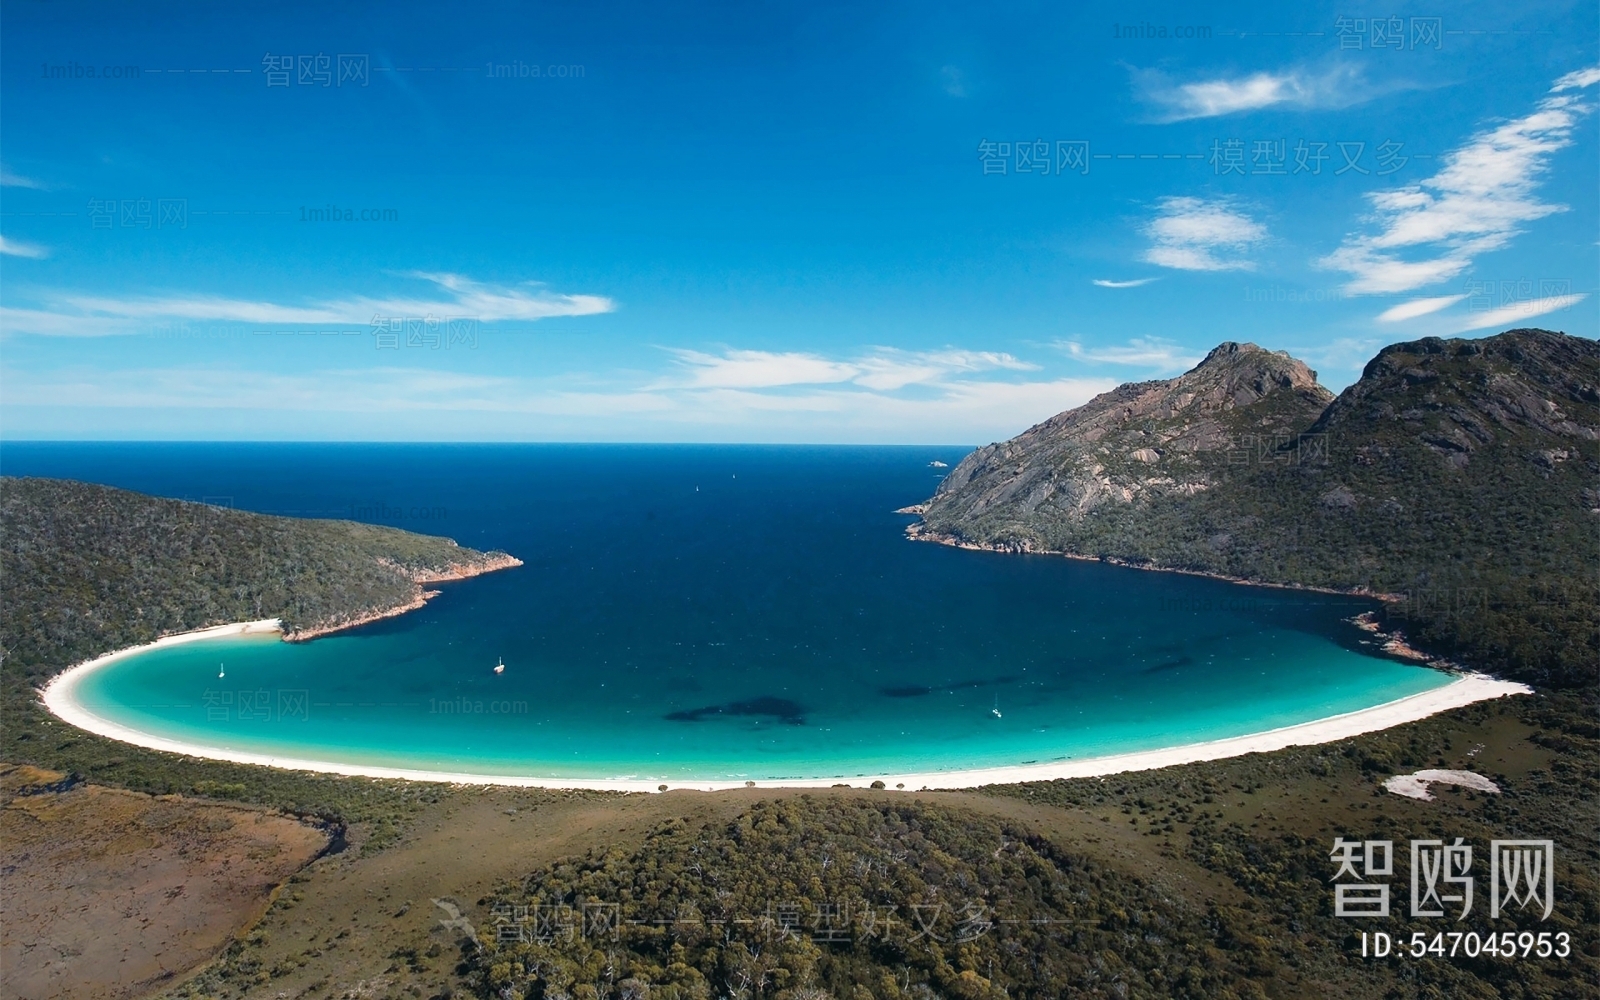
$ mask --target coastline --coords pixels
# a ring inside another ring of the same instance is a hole
[[[1529,686],[1476,673],[1463,673],[1446,685],[1369,708],[1258,733],[1153,750],[1038,764],[886,774],[856,774],[767,780],[754,783],[761,788],[818,788],[843,782],[859,788],[881,780],[890,790],[902,785],[906,791],[973,788],[982,785],[1110,775],[1220,759],[1299,746],[1332,742],[1414,721],[1480,701],[1533,691]],[[212,627],[164,637],[151,643],[111,652],[72,667],[50,679],[39,695],[42,703],[57,719],[97,735],[142,747],[198,758],[322,773],[456,784],[643,792],[657,791],[663,783],[672,789],[721,790],[748,787],[743,780],[674,780],[629,775],[610,778],[571,778],[450,772],[315,760],[196,745],[138,731],[93,714],[76,702],[76,689],[85,677],[113,662],[155,648],[224,636],[282,632],[277,618]]]
[[[905,533],[909,540],[924,541],[968,550],[1010,554],[1028,554],[1056,556],[1146,571],[1182,574],[1248,586],[1303,591],[1337,595],[1366,597],[1389,603],[1405,601],[1406,595],[1378,592],[1365,587],[1338,588],[1257,580],[1208,571],[1141,563],[1108,556],[1096,556],[1050,549],[1037,549],[1027,545],[1002,545],[971,542],[944,533],[928,530],[923,522],[906,526]],[[898,514],[920,514],[926,511],[925,504],[894,510]]]
[[[487,558],[476,562],[456,563],[450,565],[440,572],[423,571],[412,575],[412,581],[420,585],[456,581],[505,569],[523,566],[523,561],[504,552],[489,554]]]
[[[1081,561],[1090,561],[1137,570],[1183,574],[1246,586],[1303,591],[1345,596],[1361,596],[1392,604],[1405,601],[1406,595],[1377,592],[1364,587],[1344,589],[1254,580],[1213,572],[1133,562],[1112,557],[1102,557],[1048,549],[1035,549],[1027,545],[1007,546],[969,542],[948,534],[930,531],[921,523],[915,523],[905,528],[907,538],[914,541],[926,541],[962,549],[1007,554],[1031,554],[1063,557]],[[1463,669],[1452,661],[1426,652],[1410,645],[1400,630],[1385,632],[1377,621],[1376,612],[1363,612],[1348,621],[1381,641],[1379,648],[1384,653],[1428,667],[1458,673]],[[918,504],[896,510],[896,514],[925,514],[928,504]]]
[[[388,608],[368,612],[346,620],[312,626],[283,634],[283,641],[294,643],[305,642],[318,637],[356,628],[371,623],[398,616],[423,607],[429,599],[442,593],[436,590],[424,590],[419,588],[415,596],[408,602]]]
[[[522,560],[505,553],[499,553],[477,562],[451,564],[442,571],[434,572],[424,571],[408,574],[416,589],[410,601],[385,609],[370,611],[348,619],[321,623],[283,634],[286,642],[304,642],[322,636],[359,627],[420,609],[432,598],[439,595],[441,591],[424,589],[424,585],[463,580],[495,571],[522,566]],[[382,563],[399,568],[387,560],[378,560]]]

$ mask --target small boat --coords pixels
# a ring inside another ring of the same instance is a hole
[[[502,657],[498,663],[493,669],[493,672],[498,675],[504,673],[505,667]]]
[[[1002,718],[1002,714],[998,707],[997,695],[996,697],[994,706],[991,710],[991,714],[996,718]]]
[[[929,463],[929,467],[934,468],[948,468],[947,464],[938,460],[934,460]]]
[[[219,669],[218,678],[220,679],[225,678],[225,664],[219,664]]]

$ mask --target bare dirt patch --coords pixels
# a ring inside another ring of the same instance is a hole
[[[256,921],[269,904],[274,889],[326,847],[329,837],[320,829],[270,811],[168,796],[158,797],[66,781],[64,774],[4,765],[0,775],[0,966],[5,969],[5,995],[30,1000],[62,1000],[79,997],[112,1000],[142,995],[212,959],[234,933]]]

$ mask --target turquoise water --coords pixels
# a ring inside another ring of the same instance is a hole
[[[304,515],[345,516],[450,535],[468,545],[505,548],[527,561],[521,568],[451,585],[422,611],[303,645],[250,636],[203,641],[132,656],[91,676],[79,690],[90,711],[141,731],[208,746],[318,760],[488,774],[686,780],[816,778],[1051,762],[1241,735],[1356,710],[1443,685],[1445,675],[1375,655],[1347,618],[1374,605],[1365,599],[1260,588],[1049,557],[972,552],[905,540],[898,507],[925,499],[939,480],[929,461],[957,462],[964,448],[859,448],[279,446],[76,446],[7,446],[8,472],[70,475],[176,496],[226,495],[239,507]]]

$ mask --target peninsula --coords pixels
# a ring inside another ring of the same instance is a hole
[[[68,663],[200,628],[276,617],[288,641],[300,641],[420,608],[434,593],[425,586],[523,565],[504,551],[479,552],[445,538],[350,521],[277,517],[67,480],[0,477],[0,634],[5,638],[7,665],[35,684]]]

